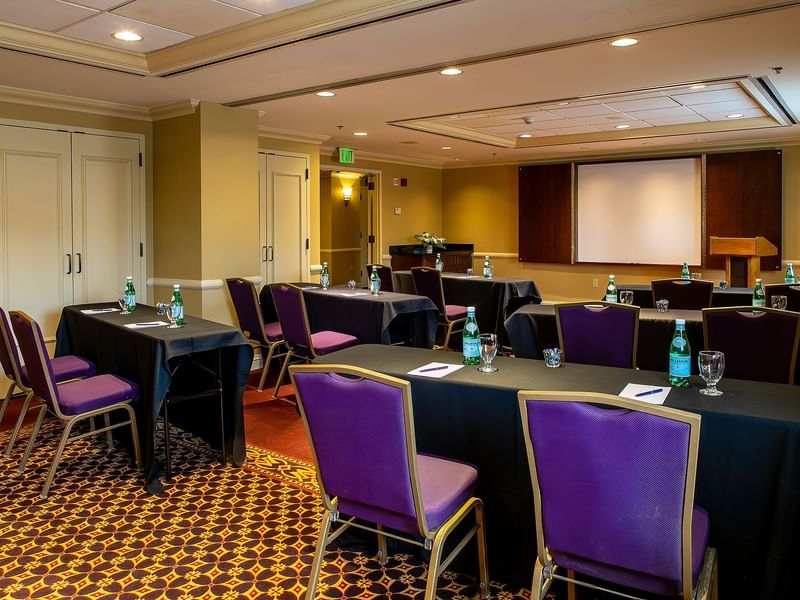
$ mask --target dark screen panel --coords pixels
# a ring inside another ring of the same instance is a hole
[[[561,164],[525,166],[519,168],[519,261],[524,262],[572,263],[572,212],[571,208],[572,172],[572,164]]]

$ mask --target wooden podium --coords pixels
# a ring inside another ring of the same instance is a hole
[[[754,287],[756,278],[760,277],[760,257],[765,256],[773,256],[778,254],[777,247],[762,236],[747,238],[709,236],[709,255],[725,255],[725,262],[726,280],[731,287]]]

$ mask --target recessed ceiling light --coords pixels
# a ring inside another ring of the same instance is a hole
[[[444,150],[451,150],[452,148],[452,146],[441,146],[441,149]]]
[[[115,33],[111,36],[121,41],[132,42],[140,41],[143,39],[141,35],[131,31],[120,31]]]
[[[707,87],[706,84],[696,84],[691,86],[690,85],[689,89],[696,90],[704,89]]]
[[[559,102],[558,105],[561,106],[566,106],[570,104],[568,101],[563,101],[565,102]]]
[[[456,76],[462,74],[463,72],[462,70],[454,67],[450,67],[444,69],[440,71],[440,74],[447,76]]]
[[[729,114],[728,113],[727,118],[731,119],[735,119],[742,118],[744,115],[740,113],[732,113],[734,114]]]
[[[358,131],[353,133],[354,136],[366,136],[368,135],[367,132]]]
[[[517,136],[520,139],[528,139],[533,137],[532,134],[530,134],[524,133],[526,134],[521,134]]]
[[[337,94],[331,91],[320,91],[316,93],[317,96],[322,97],[333,97]]]
[[[625,47],[632,46],[638,44],[639,40],[634,38],[620,38],[611,42],[610,45],[617,47]]]
[[[630,125],[628,124],[622,124],[614,126],[617,129],[626,129],[630,127]]]

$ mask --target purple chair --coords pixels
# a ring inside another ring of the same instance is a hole
[[[451,334],[461,332],[466,321],[467,307],[462,305],[446,304],[442,282],[442,275],[438,270],[427,267],[412,267],[411,271],[416,293],[430,298],[436,306],[439,312],[438,325],[445,330],[443,345],[434,348],[445,349],[449,348]],[[459,325],[461,329],[456,329]]]
[[[765,297],[767,307],[771,306],[771,299],[773,295],[783,295],[787,297],[787,309],[796,312],[800,312],[800,285],[791,284],[787,284],[771,284],[765,286]]]
[[[284,344],[280,322],[265,323],[256,287],[252,282],[239,278],[228,278],[226,282],[231,299],[233,303],[239,325],[243,333],[253,344],[258,346],[261,353],[263,367],[257,390],[262,392],[272,358],[282,356],[284,354],[274,354],[277,349]]]
[[[639,318],[639,307],[630,305],[594,301],[590,302],[568,303],[555,305],[555,313],[560,347],[563,353],[563,359],[567,362],[628,368],[636,368]]]
[[[47,352],[41,331],[37,323],[23,312],[13,311],[9,315],[26,367],[32,393],[43,402],[35,423],[32,434],[19,467],[19,473],[23,472],[31,453],[45,414],[49,412],[62,421],[64,429],[42,489],[41,498],[46,498],[58,464],[67,442],[106,432],[111,446],[110,430],[129,425],[137,468],[141,469],[141,462],[135,414],[130,402],[140,397],[137,384],[118,376],[106,374],[56,385],[53,367]],[[104,427],[96,429],[92,427],[86,432],[70,436],[74,425],[79,421],[100,415],[104,417]],[[127,419],[114,424],[110,423],[109,414],[117,409],[127,412]]]
[[[16,423],[4,453],[5,458],[10,458],[12,450],[29,409],[33,395],[28,379],[27,369],[22,365],[8,314],[4,308],[0,307],[0,360],[6,377],[11,381],[5,397],[0,408],[0,423],[3,417],[12,397],[15,387],[26,394]],[[73,379],[93,376],[96,372],[95,365],[87,360],[75,355],[66,355],[51,359],[55,383],[60,383]]]
[[[470,538],[477,537],[481,598],[489,598],[489,586],[482,501],[473,496],[478,480],[478,472],[472,465],[416,452],[410,382],[359,368],[340,365],[295,365],[289,369],[297,394],[298,404],[314,455],[317,477],[325,507],[306,594],[306,600],[314,600],[326,545],[351,526],[377,533],[378,559],[382,565],[387,561],[386,536],[393,537],[431,550],[424,599],[434,600],[438,577]],[[450,534],[473,511],[476,520],[446,559],[440,557]],[[377,524],[376,528],[354,521],[357,519]],[[384,526],[400,533],[386,533]]]
[[[394,292],[392,271],[391,267],[381,264],[374,263],[376,264],[367,264],[366,266],[367,280],[371,275],[373,267],[377,267],[377,272],[381,282],[381,291]]]
[[[722,351],[725,355],[725,377],[780,383],[793,383],[800,335],[800,313],[768,308],[754,309],[748,306],[703,309],[704,349]]]
[[[652,299],[652,306],[656,306],[656,300],[665,299],[669,301],[669,309],[676,309],[699,310],[712,306],[713,281],[679,279],[664,279],[651,281]]]
[[[531,599],[542,600],[554,579],[566,580],[572,584],[587,585],[575,575],[605,580],[619,586],[686,600],[716,597],[716,551],[709,547],[709,514],[694,504],[695,479],[701,419],[700,415],[599,393],[519,391],[518,398],[533,487],[537,551]],[[621,592],[597,586],[601,590],[617,594]]]
[[[359,343],[357,338],[348,334],[327,330],[311,333],[309,322],[302,289],[294,285],[286,283],[270,284],[270,289],[284,336],[285,342],[288,348],[282,366],[272,397],[277,400],[279,390],[292,357],[297,357],[307,362],[312,359]]]

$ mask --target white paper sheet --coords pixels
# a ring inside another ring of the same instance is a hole
[[[622,397],[657,405],[663,405],[671,389],[669,386],[658,386],[628,383],[622,391],[618,395]]]
[[[465,365],[452,364],[437,362],[431,362],[408,372],[407,374],[433,378],[441,378],[462,368]]]
[[[146,328],[165,326],[169,324],[164,321],[152,321],[150,322],[145,322],[125,324],[125,327],[133,329]]]
[[[84,309],[79,312],[89,315],[98,314],[108,313],[113,312],[119,312],[120,310],[119,308],[109,307],[108,308],[88,309]]]

